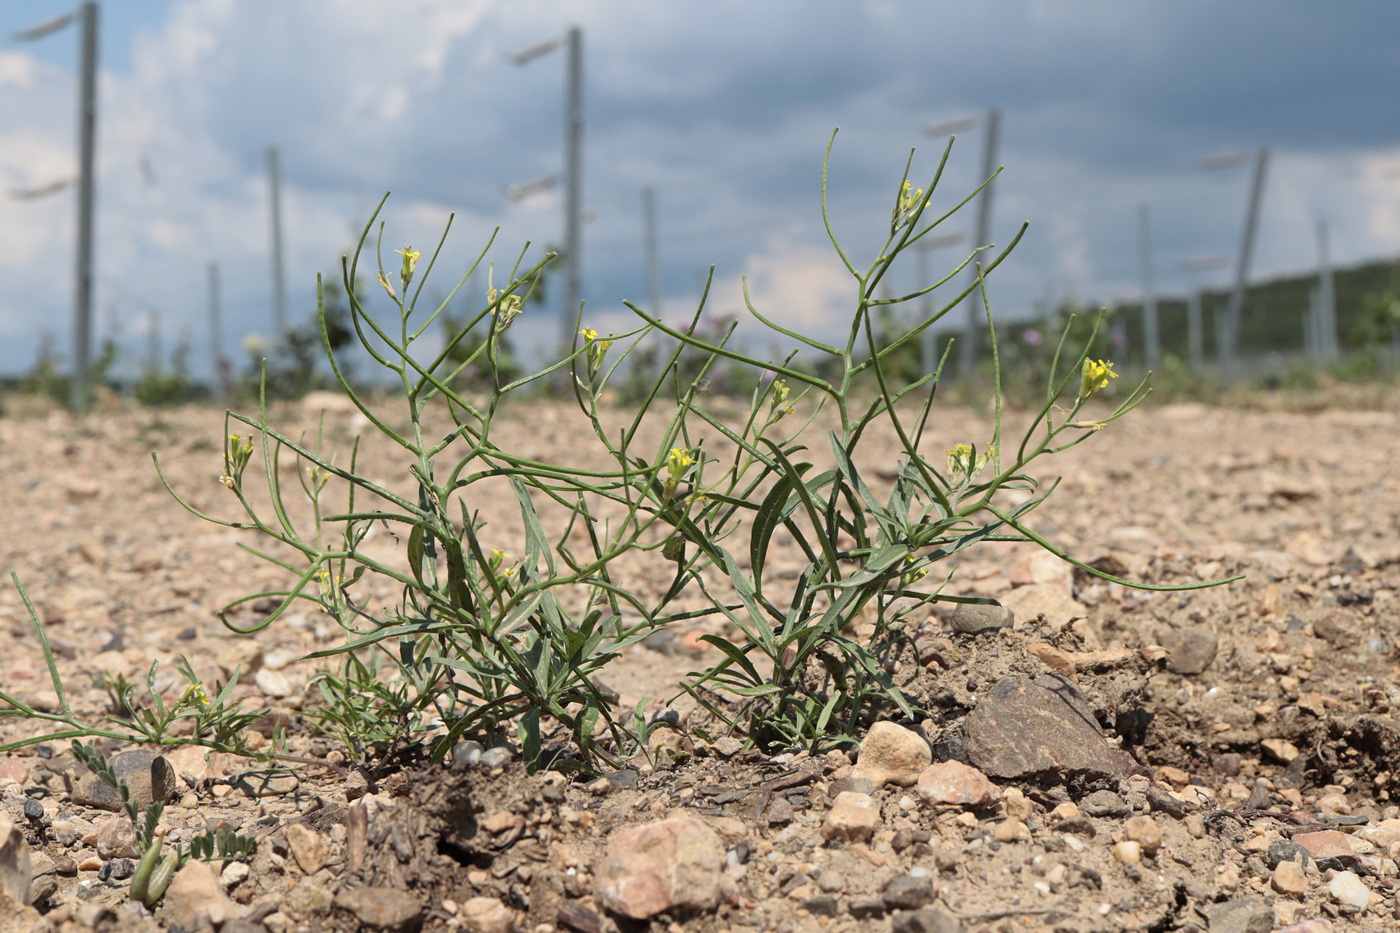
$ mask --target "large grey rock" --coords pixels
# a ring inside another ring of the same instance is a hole
[[[1067,781],[1083,785],[1116,781],[1121,778],[1120,751],[1112,746],[1104,736],[1086,700],[1069,681],[1057,675],[1042,675],[1033,680],[1019,676],[1007,677],[989,689],[965,720],[963,751],[967,761],[994,779]]]
[[[118,753],[109,760],[118,779],[125,782],[135,803],[143,807],[168,802],[175,793],[178,775],[165,757],[150,749],[134,749]],[[88,771],[81,776],[71,791],[73,803],[118,812],[122,807],[120,796],[95,773]]]

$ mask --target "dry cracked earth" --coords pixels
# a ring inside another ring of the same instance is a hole
[[[250,638],[228,632],[213,610],[251,591],[286,585],[282,572],[236,547],[254,537],[201,522],[178,507],[158,480],[148,453],[158,449],[171,481],[198,507],[233,519],[231,495],[218,483],[224,418],[215,410],[112,411],[77,421],[62,413],[0,420],[0,566],[19,575],[42,615],[73,710],[95,723],[111,712],[103,677],[138,680],[158,661],[157,690],[174,702],[184,687],[173,666],[182,655],[211,683],[240,670],[239,695],[263,714],[250,734],[254,749],[288,756],[265,762],[168,747],[149,792],[169,798],[160,829],[176,842],[213,827],[257,838],[256,854],[239,862],[187,865],[153,913],[129,899],[132,829],[106,808],[61,738],[0,755],[0,931],[189,930],[212,927],[233,933],[345,930],[843,933],[847,931],[1307,931],[1392,929],[1400,916],[1400,693],[1395,676],[1400,653],[1400,419],[1393,396],[1363,410],[1347,403],[1148,406],[1040,467],[1041,478],[1064,477],[1032,525],[1091,566],[1136,580],[1171,585],[1245,575],[1230,585],[1187,592],[1145,592],[1103,582],[1024,545],[988,545],[963,559],[948,591],[993,596],[1012,613],[927,611],[911,621],[914,646],[895,673],[923,714],[913,721],[886,713],[846,752],[766,755],[722,734],[678,692],[682,677],[705,664],[707,622],[651,636],[604,672],[622,710],[640,701],[675,723],[649,755],[601,776],[527,775],[515,748],[461,746],[448,768],[405,760],[367,772],[304,714],[316,698],[306,654],[342,638],[324,616],[298,611]],[[17,591],[0,590],[0,690],[40,710],[58,709],[42,653]],[[528,455],[584,443],[565,409],[537,405],[499,426],[498,440]],[[939,448],[990,438],[988,418],[970,410],[943,410],[935,427]],[[407,477],[389,450],[366,443],[363,471],[392,483]],[[334,403],[326,415],[327,437],[341,445],[366,425]],[[0,717],[0,743],[44,734],[45,723]],[[873,485],[890,467],[888,436],[866,442]],[[277,412],[282,422],[315,423],[314,403]],[[796,550],[775,545],[775,573]]]

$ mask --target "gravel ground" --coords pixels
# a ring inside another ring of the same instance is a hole
[[[233,519],[231,495],[218,483],[224,416],[207,408],[0,420],[0,489],[6,494],[0,566],[18,573],[42,614],[73,709],[97,721],[109,711],[98,673],[140,682],[158,660],[157,691],[177,700],[181,654],[210,682],[239,669],[248,706],[265,710],[251,741],[297,758],[264,764],[188,748],[165,753],[175,773],[163,825],[176,840],[207,828],[232,828],[261,841],[250,861],[184,871],[153,915],[126,898],[130,832],[113,813],[85,803],[84,774],[61,739],[1,756],[0,891],[30,873],[30,911],[0,900],[0,931],[28,929],[421,930],[544,931],[1153,930],[1392,929],[1399,911],[1400,808],[1390,797],[1400,771],[1400,689],[1395,686],[1400,620],[1400,421],[1392,398],[1366,410],[1258,398],[1247,408],[1147,406],[1040,469],[1064,480],[1031,524],[1093,567],[1138,580],[1171,584],[1245,574],[1228,587],[1158,594],[1108,584],[1017,544],[974,549],[959,567],[949,591],[994,596],[1015,614],[1012,627],[939,610],[914,621],[918,659],[906,658],[897,674],[926,716],[872,725],[856,751],[770,757],[696,728],[714,724],[676,695],[681,677],[706,663],[703,623],[633,647],[603,675],[622,703],[674,709],[680,726],[651,758],[596,779],[527,774],[509,747],[436,769],[414,764],[365,774],[303,716],[312,664],[297,659],[340,638],[326,617],[294,612],[252,638],[230,634],[213,610],[247,593],[286,584],[282,572],[237,547],[255,537],[202,522],[178,507],[154,474],[150,450],[194,506]],[[0,589],[0,621],[11,635],[0,660],[0,689],[40,709],[56,709],[42,654],[17,593]],[[565,410],[538,404],[500,423],[498,438],[524,453],[589,452]],[[935,447],[991,438],[986,416],[959,408],[938,415]],[[402,486],[408,475],[387,450],[368,443],[360,472]],[[344,448],[364,422],[332,405],[325,436]],[[0,718],[0,742],[43,733],[42,723]],[[509,528],[507,502],[481,501],[482,517]],[[315,425],[314,404],[279,412],[280,421]],[[890,438],[868,439],[874,477]],[[643,565],[628,571],[635,586],[656,586]],[[769,559],[776,574],[793,556],[778,548]],[[399,544],[387,534],[373,545],[392,555]]]

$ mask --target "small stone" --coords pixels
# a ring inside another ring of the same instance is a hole
[[[1190,775],[1183,770],[1172,766],[1163,766],[1157,770],[1158,779],[1168,785],[1174,790],[1179,791],[1190,784]]]
[[[1023,822],[1029,819],[1034,812],[1034,806],[1019,788],[1011,787],[1003,791],[1003,808],[1006,818],[1019,820]]]
[[[921,734],[888,721],[874,723],[860,745],[859,757],[851,777],[869,779],[877,788],[886,785],[913,786],[933,760],[930,746]]]
[[[819,895],[803,899],[799,906],[814,916],[825,917],[836,917],[839,913],[839,901],[833,895]]]
[[[1113,854],[1116,861],[1126,864],[1137,864],[1141,862],[1142,850],[1139,843],[1125,840],[1115,843],[1113,847]]]
[[[226,890],[230,890],[245,881],[251,874],[251,868],[247,863],[238,861],[227,862],[220,874],[220,881]]]
[[[423,921],[424,906],[418,898],[408,892],[393,888],[369,886],[343,889],[334,895],[334,907],[353,914],[364,927],[380,930],[395,931],[417,930]],[[509,931],[513,915],[508,909],[506,925],[492,928],[499,933]],[[488,897],[478,900],[491,900],[503,908],[499,901]]]
[[[296,823],[287,826],[285,831],[288,847],[297,864],[306,875],[314,874],[324,866],[327,858],[327,846],[324,837],[304,824]]]
[[[1000,605],[973,604],[961,603],[956,606],[951,615],[950,625],[956,631],[967,634],[976,634],[1010,628],[1014,626],[1014,612]]]
[[[1273,910],[1262,898],[1246,897],[1213,904],[1209,904],[1204,907],[1210,933],[1270,933],[1274,926]]]
[[[1112,791],[1100,790],[1091,793],[1082,799],[1079,804],[1080,809],[1086,816],[1104,818],[1117,818],[1122,817],[1129,813],[1130,809],[1122,797]]]
[[[1355,854],[1347,835],[1334,830],[1325,830],[1315,832],[1294,834],[1292,841],[1306,850],[1311,857],[1316,860],[1337,858],[1342,859],[1354,858]]]
[[[825,893],[841,893],[845,887],[845,876],[840,872],[830,869],[821,872],[817,878],[817,887]]]
[[[883,916],[886,912],[884,903],[882,899],[861,899],[849,901],[846,912],[855,919],[875,919]]]
[[[916,877],[905,875],[894,878],[886,884],[881,898],[887,911],[902,910],[913,910],[927,906],[933,900],[935,893],[932,879],[928,877]]]
[[[19,905],[30,904],[31,880],[33,873],[33,863],[30,848],[21,829],[14,824],[8,813],[0,811],[0,903],[6,895]]]
[[[866,778],[857,778],[849,774],[848,776],[832,781],[828,787],[828,796],[833,800],[841,793],[848,791],[868,795],[873,794],[875,788],[873,782]]]
[[[137,847],[138,840],[135,828],[129,819],[122,817],[114,817],[106,820],[99,826],[95,834],[94,845],[100,858],[105,859],[120,858],[139,858],[141,854]]]
[[[828,841],[863,842],[871,838],[880,820],[879,810],[871,796],[851,792],[844,792],[838,795],[821,828],[821,836]]]
[[[327,888],[312,879],[304,878],[294,887],[290,888],[281,906],[281,910],[297,921],[307,921],[325,917],[331,913],[334,903],[334,894]]]
[[[280,670],[273,670],[263,666],[254,676],[254,684],[264,696],[275,698],[284,698],[293,694],[294,688],[288,676]]]
[[[286,769],[268,769],[244,772],[234,776],[231,781],[233,787],[251,798],[261,798],[287,795],[293,793],[299,785],[299,780],[295,773]]]
[[[1001,790],[980,770],[955,760],[929,765],[919,776],[916,791],[925,804],[933,806],[957,806],[981,809],[995,805],[1001,797]]]
[[[1014,819],[1007,819],[993,827],[992,837],[995,841],[1006,844],[1017,842],[1030,842],[1032,837],[1029,829],[1024,822]]]
[[[163,911],[171,926],[193,931],[208,925],[217,929],[230,919],[242,916],[243,912],[225,893],[213,871],[207,862],[195,859],[188,862],[177,872],[163,898]]]
[[[1334,927],[1331,921],[1326,918],[1311,918],[1279,930],[1278,933],[1333,933]]]
[[[1308,882],[1303,868],[1298,862],[1290,860],[1284,860],[1277,863],[1271,875],[1271,885],[1274,891],[1285,895],[1297,897],[1302,895],[1308,889]]]
[[[1372,896],[1370,891],[1358,875],[1349,871],[1342,871],[1336,873],[1328,884],[1328,891],[1330,895],[1337,903],[1347,906],[1351,906],[1364,910],[1369,904]]]
[[[28,769],[22,761],[14,758],[0,758],[0,787],[15,784],[22,785],[28,782]]]
[[[480,760],[482,765],[488,769],[503,768],[513,759],[514,753],[509,747],[497,746],[483,752]]]
[[[1126,840],[1137,842],[1141,847],[1143,854],[1154,857],[1161,847],[1161,834],[1160,829],[1154,820],[1148,816],[1134,816],[1124,822],[1124,836]]]
[[[892,919],[890,928],[892,933],[963,933],[964,927],[955,917],[934,908],[923,908],[918,910],[901,912]]]
[[[1218,649],[1218,640],[1214,631],[1205,627],[1194,626],[1158,633],[1158,643],[1168,651],[1167,667],[1174,672],[1185,675],[1196,675],[1205,671],[1215,659]]]
[[[158,802],[163,804],[169,802],[175,792],[177,777],[174,769],[165,757],[149,749],[133,749],[116,754],[110,758],[111,767],[117,778],[127,784],[132,800],[139,806],[145,807]],[[70,795],[75,804],[119,812],[123,805],[119,794],[105,783],[96,773],[86,772],[76,783]]]
[[[608,909],[640,921],[669,910],[691,911],[714,909],[727,895],[725,850],[719,837],[706,823],[694,817],[681,816],[615,832],[609,837],[605,856],[595,875],[595,893],[600,903]]]
[[[1309,851],[1290,839],[1277,839],[1268,844],[1265,856],[1265,864],[1271,869],[1276,868],[1281,862],[1288,861],[1296,863],[1301,867],[1305,867],[1310,857]]]
[[[1278,763],[1287,764],[1293,761],[1300,753],[1298,748],[1292,742],[1279,738],[1269,738],[1261,741],[1260,746],[1269,757]]]

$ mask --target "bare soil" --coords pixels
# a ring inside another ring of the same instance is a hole
[[[157,689],[173,700],[184,687],[173,666],[182,654],[210,682],[240,670],[248,705],[267,710],[254,744],[289,754],[298,785],[274,796],[250,797],[236,778],[263,765],[222,756],[174,758],[183,775],[163,822],[175,837],[222,825],[262,840],[248,871],[224,871],[224,887],[247,915],[226,930],[366,930],[386,922],[350,893],[366,887],[398,889],[416,906],[398,929],[490,930],[492,898],[520,931],[827,931],[928,929],[886,895],[907,876],[930,879],[931,907],[960,930],[1195,930],[1280,928],[1317,918],[1310,929],[1393,929],[1399,909],[1400,808],[1391,798],[1400,776],[1400,690],[1400,470],[1400,420],[1394,402],[1373,409],[1145,407],[1041,467],[1042,479],[1064,478],[1032,523],[1047,538],[1095,567],[1139,581],[1172,584],[1244,574],[1242,582],[1183,594],[1132,590],[1038,559],[1035,548],[997,545],[967,552],[948,591],[997,597],[1017,615],[1014,629],[973,635],[954,632],[942,610],[917,621],[918,660],[906,659],[898,675],[928,717],[902,724],[927,735],[937,759],[956,754],[962,720],[1002,677],[1058,675],[1077,686],[1126,764],[1115,788],[1120,813],[1071,780],[1002,782],[1025,797],[1028,812],[927,806],[907,787],[874,788],[881,821],[868,843],[825,842],[820,831],[855,755],[769,755],[692,734],[705,717],[677,693],[683,676],[705,664],[702,623],[629,650],[603,677],[621,703],[675,709],[684,728],[666,753],[601,778],[526,774],[518,759],[437,769],[407,758],[396,768],[365,774],[302,714],[316,699],[302,655],[340,640],[334,624],[311,612],[294,613],[253,637],[229,633],[213,611],[248,592],[287,585],[285,574],[239,548],[257,537],[202,522],[178,507],[155,474],[150,450],[194,506],[232,520],[232,498],[220,484],[223,414],[206,409],[0,420],[0,568],[18,573],[42,614],[73,709],[97,722],[110,711],[99,674],[138,680],[158,661]],[[0,799],[34,851],[39,929],[172,930],[166,905],[151,914],[129,901],[96,836],[115,816],[71,802],[72,761],[62,740],[0,756]],[[701,817],[727,847],[729,893],[716,909],[633,920],[609,913],[597,899],[594,876],[613,832],[684,812]],[[9,636],[0,659],[0,688],[41,709],[57,709],[44,660],[17,592],[0,588],[0,622]],[[538,406],[498,427],[500,442],[543,454],[585,444],[564,410]],[[1278,879],[1270,846],[1319,829],[1344,833],[1349,853],[1308,860],[1301,882]],[[957,409],[941,414],[934,443],[987,442],[992,432],[986,415]],[[391,450],[368,444],[361,471],[404,486],[408,475]],[[1341,902],[1328,888],[1339,871],[1354,872],[1370,895],[1364,909]],[[365,424],[340,408],[327,413],[327,438],[344,446]],[[1118,847],[1139,815],[1156,824],[1161,847]],[[3,718],[0,743],[46,732],[42,722]],[[871,474],[894,465],[887,437],[871,437]],[[481,502],[484,516],[508,524],[508,503]],[[300,825],[312,830],[325,849],[305,858]],[[281,417],[314,425],[314,413],[290,406]],[[1255,910],[1254,927],[1221,905]]]

